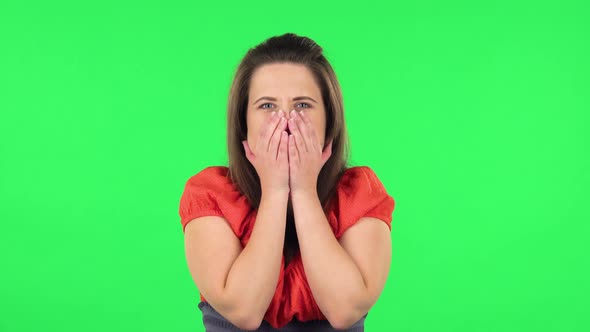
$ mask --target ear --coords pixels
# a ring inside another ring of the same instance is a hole
[[[332,145],[333,139],[332,139],[325,148],[323,152],[322,153],[322,165],[325,164],[330,157],[332,153]]]
[[[255,160],[255,156],[252,152],[248,144],[247,140],[242,141],[242,142],[244,149],[246,157],[251,163]]]

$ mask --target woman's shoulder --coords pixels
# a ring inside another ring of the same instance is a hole
[[[225,166],[207,166],[195,174],[189,177],[187,183],[194,184],[215,184],[220,185],[224,184],[226,185],[232,183],[228,175],[229,168]]]
[[[338,238],[362,217],[374,217],[380,219],[386,223],[391,230],[392,213],[395,206],[395,199],[390,195],[374,170],[368,166],[355,166],[346,169],[343,173],[338,182],[331,213],[335,234]]]
[[[381,183],[377,175],[370,166],[363,165],[361,166],[355,166],[347,168],[342,174],[338,182],[337,186],[339,190],[344,191],[353,190],[358,189],[359,186],[365,186],[370,185],[376,183]]]
[[[244,231],[242,223],[250,210],[250,206],[246,198],[237,188],[231,180],[228,175],[229,168],[225,166],[208,166],[190,177],[186,182],[180,201],[179,212],[181,219],[183,230],[190,221],[197,217],[204,216],[221,216],[228,220],[237,236],[242,236]]]

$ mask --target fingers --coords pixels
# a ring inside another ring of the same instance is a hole
[[[278,154],[277,159],[282,162],[287,163],[288,161],[288,136],[286,131],[281,131],[281,136],[278,150]]]
[[[280,118],[279,123],[274,132],[271,138],[270,146],[269,147],[270,151],[275,153],[274,157],[275,161],[278,157],[279,152],[278,150],[280,141],[281,141],[284,132],[285,135],[287,133],[284,131],[287,127],[286,119],[284,117],[280,116]],[[278,114],[277,117],[279,117]]]
[[[289,128],[291,132],[295,139],[295,144],[297,147],[299,152],[308,152],[308,147],[306,144],[305,133],[302,131],[303,123],[301,123],[301,119],[297,113],[292,111],[291,113],[291,118],[289,121]]]
[[[299,162],[299,151],[296,144],[295,139],[295,137],[292,133],[288,138],[289,151],[288,155],[290,164],[297,165]]]
[[[270,147],[270,140],[275,131],[280,119],[276,112],[272,112],[274,113],[269,117],[267,124],[263,127],[265,128],[260,131],[259,139],[256,148],[258,151],[265,152],[269,151]]]
[[[302,111],[299,112],[300,118],[300,128],[303,128],[302,133],[303,131],[304,138],[306,138],[306,144],[309,150],[317,150],[315,149],[321,150],[321,146],[319,146],[319,140],[317,136],[311,120],[306,112]]]

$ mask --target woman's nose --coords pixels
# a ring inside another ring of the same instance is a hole
[[[292,110],[283,110],[285,118],[288,120],[291,118],[292,118]]]

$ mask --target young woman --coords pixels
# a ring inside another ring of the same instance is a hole
[[[209,166],[190,178],[185,185],[179,208],[189,270],[200,292],[200,308],[207,331],[257,330],[262,331],[334,331],[363,331],[365,318],[383,290],[390,266],[391,252],[391,220],[395,203],[373,171],[367,166],[347,167],[348,149],[341,90],[333,69],[322,53],[322,48],[311,39],[289,33],[270,38],[247,52],[236,71],[229,98],[227,135],[229,166]]]

